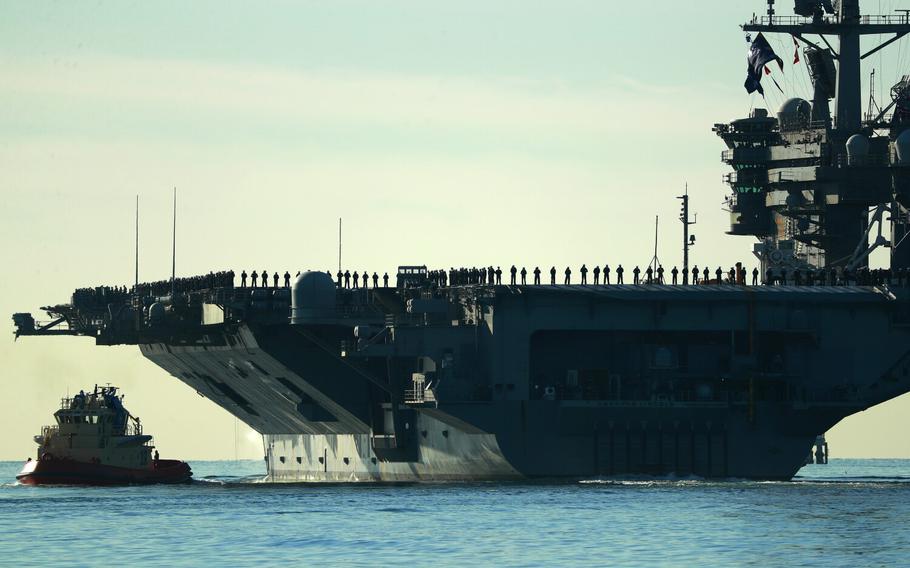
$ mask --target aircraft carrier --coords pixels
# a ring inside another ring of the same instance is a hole
[[[811,101],[791,98],[775,113],[757,107],[748,117],[713,127],[727,147],[721,159],[730,166],[730,234],[753,236],[759,283],[743,269],[691,280],[687,258],[678,284],[653,275],[637,283],[544,284],[498,283],[485,268],[466,279],[416,266],[401,267],[390,284],[353,288],[327,272],[303,272],[289,285],[249,285],[230,274],[116,289],[104,288],[77,290],[70,303],[45,307],[52,320],[41,324],[28,313],[14,314],[17,336],[78,335],[93,337],[98,345],[137,345],[144,356],[262,434],[269,480],[282,481],[474,480],[645,475],[789,479],[802,467],[817,438],[845,417],[910,391],[910,244],[906,244],[910,192],[910,79],[894,85],[891,104],[862,116],[860,62],[880,47],[861,53],[861,35],[893,35],[882,48],[910,32],[906,14],[862,15],[857,0],[795,2],[795,15],[777,15],[771,0],[766,14],[742,25],[750,43],[747,89],[761,91],[764,70],[779,60],[764,35],[783,34],[798,41],[814,90]],[[891,267],[869,270],[868,254],[879,246],[890,250]]]

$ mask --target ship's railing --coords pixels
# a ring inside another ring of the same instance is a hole
[[[81,400],[81,404],[75,404],[79,400],[79,396],[75,395],[71,397],[65,397],[61,399],[60,408],[62,410],[97,410],[106,406],[100,396],[96,396],[91,393],[86,393]]]
[[[826,130],[828,126],[828,122],[824,120],[806,120],[805,118],[797,116],[798,117],[791,117],[779,118],[779,130],[783,133],[788,133],[810,131]],[[832,128],[835,123],[835,119],[831,119]]]
[[[887,154],[871,154],[863,156],[856,156],[850,157],[845,153],[840,153],[835,156],[834,162],[838,168],[852,166],[881,166],[886,167],[891,165],[891,157]]]
[[[906,14],[888,15],[861,15],[859,21],[860,24],[886,24],[890,25],[897,24],[910,24],[910,17]]]
[[[87,394],[84,398],[81,399],[81,403],[79,403],[79,396],[65,397],[61,399],[60,408],[62,410],[84,410],[92,408],[97,408],[97,404],[91,395]]]
[[[404,400],[406,404],[412,404],[435,403],[437,402],[433,390],[429,388],[417,387],[413,388],[405,389],[405,393]]]
[[[727,173],[722,175],[722,181],[727,184],[732,185],[743,183],[753,185],[762,185],[768,183],[768,173],[766,169],[762,168],[751,168]]]
[[[124,430],[124,436],[142,436],[142,428],[141,423],[133,422],[128,422]]]
[[[41,432],[41,436],[46,440],[58,434],[59,432],[59,426],[53,425],[42,426]]]
[[[744,147],[746,146],[725,150],[721,152],[721,161],[726,162],[732,161],[761,162],[766,162],[769,158],[769,151],[767,147],[760,146],[758,147]]]
[[[764,15],[762,16],[755,16],[746,24],[751,25],[765,25],[772,26],[776,25],[785,26],[811,24],[815,23],[828,25],[841,23],[840,19],[835,15],[826,15],[816,22],[810,17],[805,17],[797,15],[771,16]],[[882,14],[876,15],[871,14],[867,15],[862,15],[853,22],[863,25],[883,25],[910,24],[910,19],[907,14]]]
[[[755,15],[746,25],[766,25],[770,26],[779,25],[796,25],[813,24],[812,18],[795,15],[773,16],[762,15],[762,16]],[[833,15],[827,15],[822,17],[818,23],[831,24],[836,24],[840,22],[837,17]]]

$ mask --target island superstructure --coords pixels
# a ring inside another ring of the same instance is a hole
[[[323,271],[303,271],[290,287],[235,285],[233,280],[199,278],[193,286],[139,287],[114,293],[83,294],[70,303],[44,308],[55,319],[40,325],[28,314],[15,314],[18,335],[84,334],[100,345],[137,345],[145,357],[263,434],[269,479],[276,481],[460,480],[645,474],[789,480],[803,464],[816,439],[844,417],[910,391],[910,300],[899,224],[874,244],[891,246],[891,269],[869,276],[868,210],[874,207],[879,221],[905,205],[903,159],[910,159],[898,96],[892,114],[860,120],[858,67],[861,55],[852,45],[859,33],[910,32],[904,16],[860,16],[857,2],[844,1],[828,16],[821,1],[805,16],[767,16],[744,25],[747,31],[794,34],[824,52],[810,34],[836,37],[841,48],[836,58],[811,52],[812,69],[823,69],[812,101],[788,102],[775,118],[764,112],[714,128],[729,146],[723,158],[734,166],[731,233],[757,236],[763,286],[748,286],[742,273],[685,284],[498,285],[489,279],[439,282],[422,266],[402,266],[389,286],[350,288]],[[835,116],[826,108],[833,95]]]
[[[857,269],[868,265],[868,255],[877,247],[890,247],[892,269],[910,267],[910,246],[899,246],[908,232],[910,193],[910,76],[904,75],[890,90],[891,102],[883,108],[874,103],[863,117],[861,94],[861,61],[887,48],[910,31],[907,10],[888,15],[861,15],[858,0],[841,0],[836,8],[827,1],[796,1],[796,16],[776,16],[772,0],[765,16],[756,17],[742,27],[747,33],[782,34],[801,46],[803,57],[796,53],[795,61],[805,64],[813,89],[811,101],[796,97],[786,100],[774,117],[764,108],[755,108],[750,117],[715,125],[715,130],[728,146],[721,159],[735,170],[724,177],[732,190],[727,202],[731,213],[730,235],[752,235],[760,239],[754,248],[764,268],[810,270],[827,267]],[[886,40],[864,52],[860,51],[860,37],[885,35]],[[787,73],[803,72],[794,65]],[[777,68],[772,62],[767,71]]]

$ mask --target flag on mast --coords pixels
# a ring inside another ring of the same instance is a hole
[[[793,63],[794,65],[799,63],[800,62],[799,51],[799,45],[797,41],[795,34],[793,37],[792,35],[794,46],[794,58]]]
[[[770,74],[770,69],[766,68],[766,64],[772,61],[776,61],[783,72],[783,61],[776,53],[761,33],[759,33],[751,44],[748,56],[747,78],[744,85],[748,93],[758,91],[761,95],[765,95],[760,82],[763,69],[766,74]],[[780,90],[780,87],[775,80],[775,84]]]

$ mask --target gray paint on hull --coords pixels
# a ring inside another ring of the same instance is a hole
[[[349,480],[466,479],[640,474],[647,473],[788,480],[801,466],[814,438],[845,416],[908,391],[908,329],[892,323],[892,303],[884,294],[861,288],[786,290],[673,289],[638,287],[631,290],[589,291],[584,288],[523,290],[519,295],[500,288],[487,315],[479,336],[483,379],[517,386],[488,401],[441,403],[437,409],[417,410],[425,431],[445,430],[459,443],[442,451],[422,435],[416,437],[418,458],[411,462],[382,462],[370,448],[371,428],[363,414],[337,395],[348,391],[360,393],[365,384],[337,362],[309,347],[306,357],[295,355],[293,326],[272,325],[266,334],[246,326],[207,326],[199,331],[200,341],[180,345],[142,344],[144,355],[267,436],[271,477],[276,480]],[[535,332],[554,329],[575,331],[660,330],[782,332],[800,338],[788,363],[793,388],[825,388],[852,385],[857,389],[846,403],[816,402],[809,396],[778,403],[725,403],[718,405],[685,403],[528,400],[529,346]],[[331,412],[338,421],[310,421],[299,412],[300,397],[276,378],[282,377]],[[396,336],[399,350],[439,348],[430,329],[402,328]],[[439,336],[447,341],[467,334],[468,329]],[[226,341],[206,342],[205,334],[224,334]],[[240,405],[229,393],[234,392],[246,402]]]

